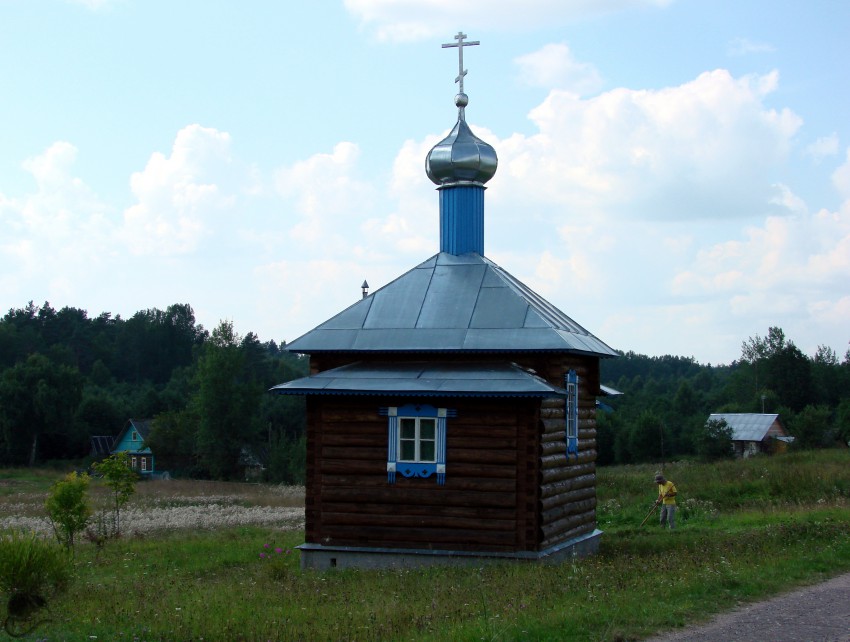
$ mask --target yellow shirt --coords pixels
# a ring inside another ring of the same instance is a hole
[[[664,497],[663,502],[666,505],[676,505],[675,497],[677,490],[673,482],[668,480],[663,484],[658,484],[659,497]]]

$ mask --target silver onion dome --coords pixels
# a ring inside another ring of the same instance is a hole
[[[426,173],[430,180],[438,185],[448,185],[460,183],[473,183],[484,184],[494,176],[499,162],[494,148],[474,135],[465,121],[465,108],[468,103],[468,96],[460,92],[455,98],[455,103],[459,109],[458,121],[448,136],[431,149],[426,158]]]

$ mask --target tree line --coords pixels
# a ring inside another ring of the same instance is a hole
[[[91,435],[116,435],[128,419],[154,419],[148,442],[155,454],[158,469],[200,478],[232,479],[242,476],[246,460],[264,463],[269,480],[292,482],[303,476],[304,402],[297,398],[269,396],[265,391],[271,386],[306,374],[308,362],[272,341],[263,342],[252,332],[239,337],[230,321],[222,321],[211,333],[197,323],[190,304],[173,304],[165,310],[145,309],[126,319],[106,313],[90,319],[86,311],[68,306],[56,311],[47,302],[39,307],[30,302],[25,308],[11,309],[0,320],[0,466],[40,465],[53,460],[84,459],[89,455]]]
[[[599,465],[665,461],[692,456],[708,458],[717,455],[715,427],[706,425],[710,413],[776,413],[795,440],[794,448],[814,448],[847,445],[850,440],[850,349],[840,360],[834,350],[827,346],[819,346],[814,356],[808,357],[777,327],[769,327],[766,337],[754,336],[742,342],[740,358],[728,365],[701,365],[692,358],[673,356],[651,357],[626,351],[619,358],[602,360],[601,381],[625,394],[602,399],[603,411],[597,412]]]
[[[154,419],[147,443],[155,453],[157,469],[199,478],[240,479],[248,462],[262,463],[267,480],[291,482],[303,480],[305,414],[303,398],[267,395],[268,387],[307,374],[308,359],[286,352],[285,345],[262,341],[252,332],[240,337],[229,320],[210,331],[197,324],[190,304],[143,310],[126,319],[106,313],[90,319],[85,310],[67,307],[55,311],[47,302],[39,307],[32,304],[9,311],[0,320],[0,466],[36,465],[55,460],[83,460],[90,452],[91,435],[116,435],[128,419]],[[805,356],[779,327],[770,327],[765,337],[755,336],[743,341],[740,358],[729,365],[701,365],[692,358],[673,356],[651,357],[630,352],[601,362],[601,381],[625,394],[603,398],[597,430],[598,464],[623,464],[716,454],[717,435],[705,432],[710,412],[778,412],[799,447],[824,447],[850,441],[850,349],[840,361],[833,349],[821,345],[813,357]]]

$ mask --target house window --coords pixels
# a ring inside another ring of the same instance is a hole
[[[436,418],[410,417],[400,417],[399,422],[399,461],[403,462],[424,463],[436,463]]]
[[[446,462],[446,418],[456,416],[456,412],[445,408],[438,408],[425,404],[410,404],[400,407],[381,408],[379,413],[388,417],[388,449],[387,470],[389,483],[395,483],[397,473],[408,478],[414,477],[427,478],[436,473],[437,483],[442,486],[445,482]]]
[[[142,456],[141,461],[141,471],[146,473],[147,469],[147,458]]]
[[[577,374],[574,370],[570,370],[566,375],[566,452],[568,459],[570,455],[578,456],[578,378]]]
[[[131,459],[131,467],[133,470],[137,469],[138,464],[137,462],[137,458],[136,456],[132,456]]]
[[[131,435],[131,440],[135,442],[140,440],[137,432],[135,431],[133,431]]]

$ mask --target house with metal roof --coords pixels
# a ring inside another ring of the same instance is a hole
[[[717,413],[709,415],[708,420],[723,420],[732,430],[732,442],[736,456],[745,458],[760,453],[771,453],[784,450],[793,439],[787,432],[777,414],[739,413]]]
[[[501,559],[555,560],[595,552],[601,533],[596,524],[596,397],[600,394],[599,361],[617,352],[484,255],[484,192],[498,165],[496,150],[473,134],[465,120],[463,50],[472,43],[460,32],[447,47],[458,47],[460,92],[454,97],[459,116],[453,129],[426,157],[426,171],[439,193],[440,252],[374,292],[365,297],[287,345],[289,350],[310,356],[310,375],[272,387],[271,393],[307,396],[306,542],[299,547],[304,568],[408,566]]]

